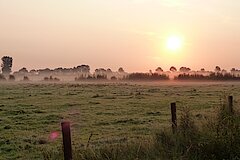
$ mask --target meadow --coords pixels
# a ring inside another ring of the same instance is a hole
[[[240,83],[236,82],[161,82],[117,83],[86,83],[78,83],[74,82],[70,83],[16,83],[0,83],[0,159],[43,159],[43,153],[50,152],[61,152],[62,141],[60,124],[63,120],[67,120],[71,122],[73,148],[92,146],[99,146],[107,144],[115,144],[127,142],[140,139],[146,139],[154,134],[155,130],[170,128],[170,102],[176,102],[178,110],[186,106],[190,108],[196,123],[200,125],[208,117],[215,115],[215,108],[221,106],[223,95],[233,95],[235,102],[240,102]],[[57,138],[53,140],[48,137],[53,132],[59,134]]]

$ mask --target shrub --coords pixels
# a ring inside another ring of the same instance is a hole
[[[23,79],[23,81],[29,81],[29,78],[26,76],[24,76]]]
[[[50,76],[51,77],[44,77],[44,81],[57,82],[61,80],[59,78]]]
[[[6,79],[4,75],[2,74],[0,74],[0,81],[5,81]]]
[[[48,81],[50,79],[48,77],[44,77],[44,81]]]
[[[179,124],[177,134],[173,134],[170,132],[162,131],[156,135],[156,141],[158,146],[162,152],[162,157],[169,159],[211,159],[215,160],[222,159],[240,159],[240,117],[239,113],[231,114],[226,110],[226,103],[225,103],[219,110],[215,119],[211,120],[208,120],[206,124],[204,124],[201,130],[195,126],[193,119],[188,110],[183,111]]]
[[[13,75],[9,75],[9,80],[11,81],[15,81],[15,76]]]
[[[178,80],[204,80],[219,81],[223,81],[232,80],[236,81],[240,80],[240,77],[233,75],[229,73],[224,74],[220,73],[212,73],[209,75],[196,74],[192,74],[182,73],[184,74],[180,74],[173,79]]]
[[[168,76],[164,74],[160,74],[154,73],[155,74],[141,73],[132,73],[130,74],[126,77],[124,78],[127,80],[142,80],[146,81],[145,80],[149,81],[150,79],[150,81],[161,80],[169,80],[169,77]]]
[[[112,80],[114,81],[117,80],[116,76],[112,76],[111,79]]]
[[[55,77],[53,80],[54,81],[60,81],[60,79]]]

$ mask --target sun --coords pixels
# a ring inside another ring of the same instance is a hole
[[[182,49],[183,42],[182,38],[178,36],[171,36],[167,38],[166,45],[167,49],[171,51],[178,51],[181,47]]]

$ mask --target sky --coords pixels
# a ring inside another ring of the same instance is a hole
[[[203,68],[209,70],[213,70],[217,64],[222,68],[230,70],[233,67],[240,69],[239,61],[240,57],[240,0],[209,0],[205,1],[201,0],[0,0],[0,56],[8,55],[13,57],[13,70],[18,70],[23,67],[31,69],[66,67],[72,67],[83,64],[89,64],[92,71],[96,68],[110,68],[116,71],[119,67],[123,67],[127,72],[145,72],[161,67],[165,70],[169,70],[171,66],[181,67],[186,66],[196,70]],[[181,46],[178,50],[174,52],[166,48],[166,40],[172,36],[181,38]]]

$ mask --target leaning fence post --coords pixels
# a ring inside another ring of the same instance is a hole
[[[175,133],[177,129],[177,122],[176,109],[176,103],[171,103],[171,108],[172,122],[172,129],[173,133]]]
[[[72,153],[71,138],[71,133],[70,126],[70,122],[63,122],[61,123],[62,131],[63,142],[64,156],[64,160],[72,160]]]
[[[229,113],[233,113],[233,96],[229,96],[228,99],[228,109]]]

